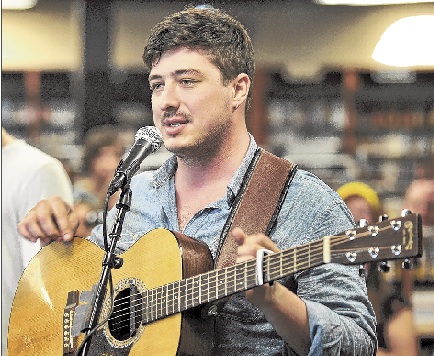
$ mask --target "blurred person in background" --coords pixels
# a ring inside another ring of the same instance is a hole
[[[400,286],[395,286],[384,278],[376,263],[365,264],[367,275],[367,279],[368,297],[373,305],[377,320],[378,356],[393,355],[411,356],[416,355],[418,350],[416,334],[414,324],[412,306],[410,300],[405,297]],[[347,205],[353,215],[356,223],[365,218],[371,225],[379,220],[380,216],[384,214],[380,200],[375,190],[365,183],[357,181],[344,184],[337,191]]]
[[[74,202],[87,202],[99,211],[103,210],[109,184],[113,177],[124,152],[124,146],[119,128],[111,125],[101,125],[91,128],[86,134],[83,145],[82,166],[82,172],[76,178],[74,182]],[[118,195],[114,194],[110,199],[109,204],[109,209],[113,207],[117,200]],[[78,235],[82,237],[88,235]]]
[[[72,206],[73,201],[72,186],[70,179],[61,162],[38,149],[28,144],[24,140],[18,139],[8,133],[2,127],[2,232],[1,236],[2,242],[2,356],[7,354],[7,336],[10,311],[17,286],[22,273],[33,256],[38,252],[41,247],[40,243],[32,243],[18,233],[17,226],[27,213],[38,201],[55,196],[59,196]]]
[[[434,283],[434,179],[414,179],[407,189],[404,199],[404,208],[408,209],[414,212],[420,213],[422,217],[423,241],[423,253],[422,258],[418,259],[415,269],[415,277],[416,281]]]
[[[421,346],[423,355],[434,355],[434,301],[432,295],[428,294],[433,291],[434,283],[434,180],[431,174],[421,174],[418,178],[413,180],[407,189],[404,198],[404,203],[403,207],[414,212],[420,213],[422,218],[423,244],[423,253],[421,258],[415,260],[415,265],[413,269],[413,277],[412,282],[414,286],[414,291],[412,303],[415,314],[416,323],[421,335]]]

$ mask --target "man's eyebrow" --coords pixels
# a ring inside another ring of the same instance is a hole
[[[180,69],[175,71],[174,74],[176,76],[187,74],[192,75],[201,76],[203,75],[201,71],[194,69]]]
[[[179,69],[170,73],[170,76],[174,77],[187,74],[188,75],[190,75],[203,76],[202,72],[198,70],[194,69]],[[149,76],[148,80],[150,81],[160,79],[162,78],[162,75],[157,74],[153,74]]]

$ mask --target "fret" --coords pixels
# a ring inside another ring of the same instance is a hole
[[[168,285],[163,285],[162,288],[162,299],[161,303],[160,316],[168,315],[167,314],[167,307],[168,301],[167,297],[168,289]],[[163,312],[164,310],[164,314]]]
[[[198,301],[199,305],[202,304],[202,289],[204,286],[204,282],[206,281],[206,277],[203,275],[199,275],[198,292]]]
[[[159,300],[159,287],[158,287],[153,290],[153,316],[154,320],[158,319],[159,315],[158,311],[159,309],[159,304],[158,306]]]
[[[225,291],[227,295],[236,292],[236,268],[235,266],[231,266],[226,269],[226,291]]]
[[[162,310],[164,306],[164,285],[162,286],[157,288],[156,291],[156,304],[155,302],[156,308],[156,318],[159,319],[162,315]]]
[[[218,299],[218,277],[217,279],[218,270],[214,270],[208,273],[209,277],[208,282],[208,298],[207,302]]]
[[[161,300],[160,317],[167,315],[167,293],[168,285],[164,285],[162,286],[161,295]]]
[[[181,280],[179,283],[179,291],[180,295],[179,302],[179,310],[180,312],[187,309],[187,305],[186,286],[187,280]]]
[[[166,284],[166,289],[165,298],[166,302],[165,303],[165,314],[166,316],[170,314],[169,308],[172,306],[172,314],[173,312],[173,304],[172,300],[173,290],[173,284],[171,283],[167,285]]]
[[[177,281],[176,284],[176,311],[179,312],[181,311],[181,294],[180,287],[181,281]]]
[[[151,292],[150,304],[151,312],[151,319],[154,320],[155,320],[156,315],[155,308],[155,289],[152,289]]]
[[[147,323],[149,322],[149,315],[148,311],[149,301],[149,290],[145,290],[147,291],[144,291],[144,306],[142,310],[142,320],[144,320],[146,324]]]
[[[169,285],[169,292],[167,298],[168,308],[167,313],[168,315],[176,313],[177,311],[176,307],[177,303],[177,298],[178,294],[177,293],[177,287],[178,281],[175,281]]]
[[[244,285],[242,277],[243,275],[242,269],[242,265],[234,265],[233,268],[233,277],[232,292],[230,293],[235,293],[241,290],[242,290],[243,285]]]
[[[197,297],[197,287],[196,282],[197,277],[195,276],[188,278],[188,279],[190,283],[188,284],[187,285],[187,292],[188,298],[187,300],[188,308],[193,307],[196,305]]]
[[[229,295],[231,293],[233,282],[233,266],[232,266],[225,268],[225,295]]]
[[[191,291],[191,295],[192,297],[191,302],[192,306],[195,306],[200,304],[200,284],[198,280],[198,276],[195,276],[191,278],[192,282]]]
[[[212,272],[214,271],[211,271],[207,273],[207,277],[206,281],[207,285],[206,291],[207,289],[207,297],[205,302],[208,302],[213,299],[213,295],[215,294],[215,274]]]
[[[244,264],[237,264],[239,265],[235,265],[235,286],[234,284],[235,290],[236,292],[244,290],[245,288],[246,283],[245,278],[245,271],[246,269]]]
[[[193,305],[194,299],[194,277],[193,277],[186,279],[186,309]]]
[[[174,311],[179,312],[181,311],[181,294],[180,287],[181,281],[177,281],[176,284],[176,299]]]
[[[148,290],[147,292],[147,296],[146,301],[147,299],[146,313],[148,322],[150,322],[152,319],[152,311],[151,307],[152,301],[151,293],[152,295],[152,290]]]
[[[175,281],[175,282],[168,285],[167,296],[167,307],[166,314],[169,315],[178,312],[178,287],[179,281]]]
[[[225,296],[225,289],[226,287],[224,283],[224,279],[225,275],[222,276],[222,273],[226,273],[224,269],[218,273],[218,283],[217,290],[218,288],[217,295],[217,299],[221,298],[221,297]]]
[[[206,279],[206,277],[201,274],[199,276],[198,274],[197,287],[197,297],[198,305],[202,304],[202,289],[205,287],[203,283]]]
[[[166,285],[165,301],[166,299],[165,308],[165,315],[167,316],[174,312],[170,309],[173,309],[173,303],[172,299],[173,291],[173,283],[170,283]]]
[[[246,262],[247,278],[246,276],[247,285],[247,289],[250,288],[255,287],[257,283],[256,282],[256,260],[250,260]]]
[[[183,295],[184,299],[183,300],[183,305],[182,310],[187,310],[190,304],[190,301],[191,295],[189,294],[191,289],[191,280],[189,279],[185,279],[183,285]]]

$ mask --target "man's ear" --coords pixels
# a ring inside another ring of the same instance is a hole
[[[251,83],[250,79],[247,74],[243,73],[241,73],[233,80],[232,84],[233,92],[233,105],[232,105],[235,111],[240,105],[246,101],[250,88]]]

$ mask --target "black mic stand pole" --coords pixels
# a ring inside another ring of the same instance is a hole
[[[100,316],[104,300],[107,290],[108,279],[112,268],[119,269],[124,261],[115,254],[115,250],[122,231],[122,226],[126,212],[130,210],[131,199],[132,193],[128,184],[123,188],[116,206],[118,210],[116,219],[113,225],[110,235],[111,241],[109,249],[106,253],[102,263],[103,268],[97,288],[95,292],[94,304],[90,314],[88,326],[86,333],[87,340],[86,340],[83,348],[81,354],[83,356],[87,355],[92,337],[90,334],[94,328],[98,325],[98,321]]]

